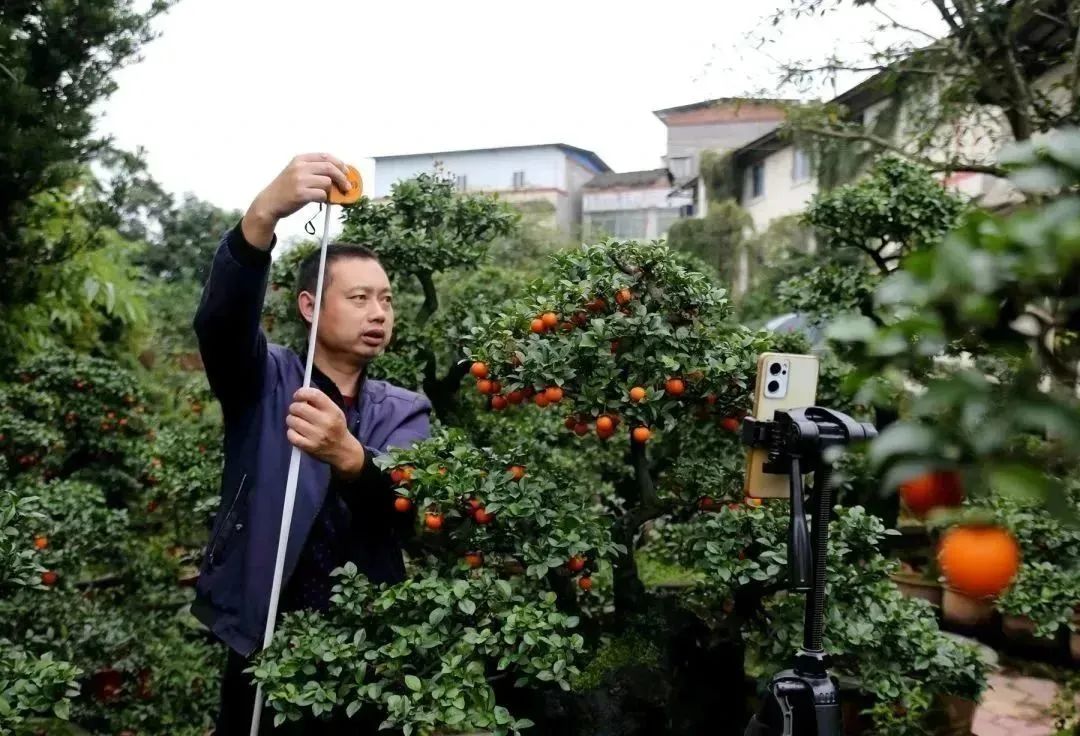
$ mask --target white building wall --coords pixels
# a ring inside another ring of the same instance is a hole
[[[795,148],[791,146],[785,146],[770,155],[762,161],[764,168],[764,187],[762,195],[756,198],[752,197],[752,170],[748,167],[743,173],[743,188],[742,205],[752,217],[755,229],[760,232],[765,229],[773,219],[800,212],[804,209],[813,195],[817,193],[818,187],[812,171],[809,177],[799,182],[793,179]]]
[[[585,212],[656,208],[666,208],[670,206],[667,198],[670,188],[666,187],[660,188],[633,188],[635,189],[586,191],[584,195],[583,206]]]
[[[525,172],[525,187],[566,190],[566,157],[562,150],[553,147],[451,153],[383,158],[376,158],[374,198],[388,197],[392,186],[397,181],[412,178],[422,173],[434,173],[439,163],[442,171],[452,176],[466,175],[468,190],[507,190],[512,188],[514,172],[521,171]]]

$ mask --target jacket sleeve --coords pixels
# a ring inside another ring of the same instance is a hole
[[[269,250],[259,250],[245,241],[239,222],[220,242],[193,321],[193,325],[209,384],[225,411],[245,405],[257,398],[263,386],[267,359],[267,340],[261,326],[261,316],[270,269],[271,258]]]
[[[390,523],[402,533],[407,533],[413,529],[415,509],[409,514],[402,514],[394,510],[393,505],[396,493],[388,472],[383,471],[375,464],[374,459],[384,453],[375,448],[365,447],[365,463],[359,475],[350,480],[335,479],[336,489],[355,517],[369,521],[378,520],[383,523]],[[386,443],[387,449],[394,447],[404,449],[429,437],[431,404],[426,397],[419,395],[399,421]]]

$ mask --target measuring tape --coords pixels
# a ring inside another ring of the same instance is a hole
[[[347,205],[355,203],[362,196],[363,188],[359,173],[353,166],[347,166],[347,176],[353,188],[344,193],[335,187],[331,188],[325,210],[323,230],[320,247],[320,256],[313,317],[309,336],[303,388],[310,387],[318,328],[323,294],[327,249],[333,204]],[[263,650],[270,645],[275,631],[283,574],[284,565],[296,495],[301,456],[301,449],[294,445],[291,452],[269,606],[263,640]],[[264,699],[261,681],[257,686],[250,731],[250,736],[258,736]]]

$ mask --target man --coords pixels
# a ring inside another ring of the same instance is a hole
[[[244,670],[261,645],[267,616],[291,447],[303,450],[284,571],[281,610],[327,610],[333,582],[329,572],[351,560],[375,582],[395,582],[405,576],[399,538],[411,528],[412,519],[394,511],[391,481],[371,461],[390,446],[405,447],[428,436],[430,405],[423,396],[364,376],[366,365],[384,350],[392,336],[394,313],[390,283],[375,254],[361,245],[329,245],[311,388],[302,388],[305,359],[283,346],[269,344],[259,324],[278,221],[311,202],[326,202],[331,185],[349,191],[344,164],[325,153],[298,156],[254,199],[240,223],[223,237],[217,251],[193,322],[208,380],[223,409],[225,458],[220,504],[196,588],[194,614],[230,647],[216,736],[243,736],[249,733],[255,690]],[[296,296],[300,314],[311,329],[320,254],[316,252],[300,265]],[[320,733],[320,724],[303,724],[302,734]],[[262,721],[268,733],[273,714],[265,712]]]

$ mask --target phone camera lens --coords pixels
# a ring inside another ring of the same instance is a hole
[[[780,387],[780,383],[775,380],[771,380],[767,385],[768,391],[771,393],[775,393],[779,391]]]
[[[774,363],[770,365],[769,371],[772,375],[776,375],[780,374],[783,366],[779,363]]]

